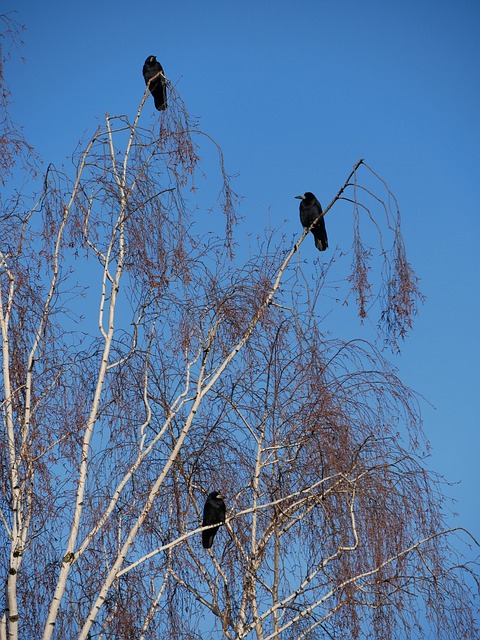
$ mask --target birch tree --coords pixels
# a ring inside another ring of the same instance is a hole
[[[469,533],[445,527],[443,486],[421,457],[428,444],[423,437],[417,397],[404,385],[378,345],[358,339],[343,341],[328,332],[328,306],[342,305],[327,295],[331,270],[341,268],[361,318],[376,322],[385,342],[396,350],[411,327],[421,298],[415,274],[407,260],[397,202],[384,181],[363,159],[356,162],[324,212],[331,217],[341,206],[352,217],[351,264],[334,255],[327,264],[313,263],[302,229],[292,242],[269,229],[245,259],[234,256],[235,198],[220,148],[192,122],[180,97],[168,81],[169,107],[153,121],[144,110],[148,87],[134,116],[109,116],[74,155],[71,175],[52,166],[35,175],[33,152],[13,126],[2,126],[2,159],[6,184],[0,211],[0,326],[2,334],[1,565],[3,584],[0,638],[111,638],[375,638],[474,638],[476,566]],[[216,488],[226,495],[227,519],[209,551],[201,549],[201,515],[206,495]],[[218,176],[207,176],[218,188],[218,204],[209,215],[196,202],[201,150],[218,158]],[[32,198],[21,172],[42,185]],[[362,240],[365,232],[376,240],[375,252]],[[8,97],[2,76],[4,107]]]

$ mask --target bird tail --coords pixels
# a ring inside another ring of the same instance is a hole
[[[324,237],[317,235],[315,235],[315,244],[316,248],[320,251],[325,251],[328,247],[328,242]]]
[[[207,530],[202,532],[202,544],[203,548],[208,549],[212,548],[214,538],[214,534],[212,534],[211,530]]]
[[[155,109],[159,110],[166,110],[167,106],[167,101],[166,96],[164,91],[160,96],[158,94],[154,96]]]

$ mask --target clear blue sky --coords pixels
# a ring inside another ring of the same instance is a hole
[[[228,171],[239,175],[234,186],[244,196],[241,211],[244,218],[236,234],[240,247],[247,230],[258,231],[267,220],[283,225],[287,236],[300,233],[297,194],[312,189],[324,204],[333,197],[356,160],[363,156],[388,182],[401,206],[408,257],[419,275],[426,302],[398,362],[402,379],[434,405],[423,404],[425,431],[434,449],[429,465],[455,484],[448,493],[457,499],[458,523],[467,527],[480,539],[479,463],[480,263],[480,3],[476,0],[328,1],[226,2],[221,0],[131,3],[124,0],[113,2],[24,1],[20,3],[5,1],[1,12],[20,7],[16,19],[25,25],[25,64],[15,59],[6,71],[15,99],[13,114],[45,161],[61,165],[85,133],[92,133],[104,114],[135,113],[144,90],[141,68],[146,56],[155,53],[192,114],[201,117],[200,124],[224,149]],[[331,249],[351,241],[333,212],[327,219]]]

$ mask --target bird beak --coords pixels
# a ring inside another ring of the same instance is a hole
[[[301,199],[301,200],[305,199],[305,196],[303,195],[302,195],[295,196],[295,199]]]

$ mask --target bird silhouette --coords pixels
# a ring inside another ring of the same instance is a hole
[[[151,93],[154,99],[155,106],[157,110],[165,110],[167,106],[167,98],[165,77],[162,66],[157,60],[155,56],[151,55],[146,60],[143,67],[143,75],[146,85],[148,85]]]
[[[213,541],[220,525],[225,522],[226,507],[222,495],[217,491],[213,491],[208,496],[204,508],[202,526],[218,524],[219,526],[213,527],[202,532],[202,542],[203,548],[208,549],[212,547]]]
[[[322,215],[322,208],[320,203],[317,199],[314,194],[310,192],[307,192],[303,195],[296,196],[294,197],[301,200],[299,209],[301,222],[304,228],[308,228],[318,217],[319,219],[312,229],[312,234],[314,235],[315,245],[319,251],[325,251],[328,247],[328,240],[324,218],[323,216],[319,218]]]

